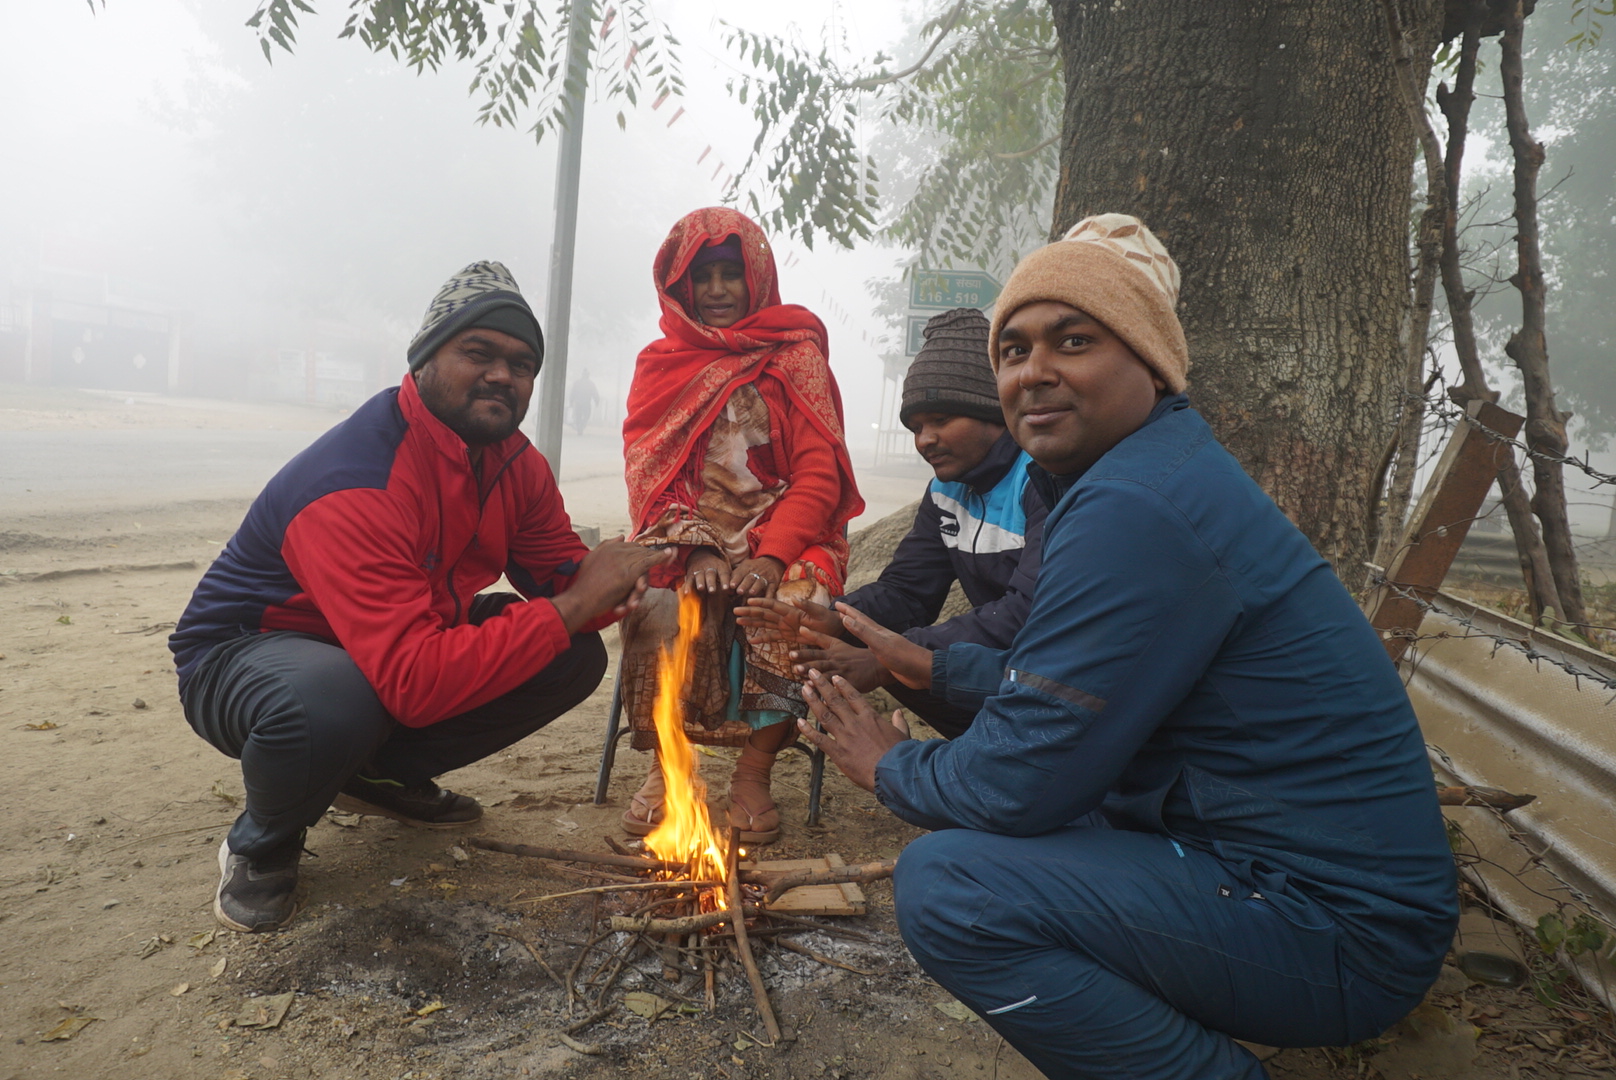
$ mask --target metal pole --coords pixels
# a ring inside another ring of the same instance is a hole
[[[555,217],[544,328],[546,347],[539,387],[539,405],[536,411],[536,444],[559,478],[563,435],[572,284],[586,84],[588,79],[593,0],[572,0],[564,91],[565,121],[561,134],[555,193]]]

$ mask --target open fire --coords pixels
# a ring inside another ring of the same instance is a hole
[[[702,601],[690,591],[680,590],[678,634],[659,656],[657,691],[653,708],[665,785],[664,822],[643,841],[650,857],[636,855],[614,844],[612,854],[530,846],[477,837],[466,841],[472,847],[562,862],[611,866],[613,883],[536,897],[524,903],[545,903],[592,893],[596,899],[589,937],[565,973],[552,968],[536,946],[514,933],[566,995],[569,1011],[582,1004],[587,1014],[562,1030],[563,1041],[612,1012],[606,997],[635,958],[650,953],[662,956],[664,981],[678,984],[682,972],[699,973],[704,982],[706,1008],[716,1009],[716,978],[731,952],[743,968],[770,1045],[779,1044],[781,1032],[755,959],[748,922],[755,922],[768,942],[837,967],[848,967],[789,941],[785,935],[816,931],[846,933],[782,910],[786,894],[799,887],[830,887],[839,908],[846,900],[837,886],[891,877],[894,860],[845,867],[837,857],[741,867],[736,860],[746,853],[713,827],[693,747],[684,731],[682,696],[693,675],[694,645],[701,628]],[[857,910],[793,909],[806,914],[863,914],[861,893]],[[617,893],[604,913],[599,899]],[[643,876],[638,880],[623,877],[624,869]]]
[[[659,746],[659,759],[665,782],[664,818],[662,824],[645,839],[645,847],[660,859],[685,864],[689,879],[727,882],[727,848],[713,828],[706,802],[707,790],[697,768],[693,746],[685,735],[681,695],[691,681],[694,645],[700,630],[702,602],[689,588],[680,589],[678,632],[670,647],[664,647],[659,658],[657,691],[653,711]],[[727,906],[723,889],[702,890],[702,909],[713,910]]]

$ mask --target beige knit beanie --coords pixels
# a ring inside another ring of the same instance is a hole
[[[996,303],[990,338],[990,357],[997,370],[1000,331],[1011,314],[1030,303],[1049,300],[1067,303],[1098,320],[1114,333],[1176,393],[1185,390],[1189,360],[1186,339],[1175,312],[1180,281],[1179,269],[1158,239],[1134,216],[1106,213],[1081,220],[1061,240],[1030,253],[1016,267]]]

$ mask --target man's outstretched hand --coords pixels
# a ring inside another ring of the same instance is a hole
[[[813,717],[823,730],[819,730],[806,718],[798,720],[798,728],[803,738],[819,749],[854,783],[865,790],[874,791],[876,766],[883,755],[893,746],[910,736],[901,710],[894,711],[890,725],[884,722],[857,691],[844,679],[812,670],[804,687],[804,698]]]
[[[674,560],[676,553],[672,548],[652,548],[626,542],[621,536],[604,542],[585,556],[570,586],[551,601],[560,615],[569,634],[576,634],[581,628],[604,614],[620,619],[636,607],[648,586],[647,574],[652,567]]]
[[[915,689],[930,689],[933,652],[887,629],[846,603],[838,603],[836,607],[842,626],[865,644],[877,663],[905,686]],[[797,650],[804,663],[812,663],[807,650]],[[824,641],[812,641],[810,646],[825,649]],[[803,640],[809,640],[805,634]]]
[[[867,692],[892,683],[895,677],[878,661],[871,649],[810,631],[802,639],[816,641],[814,645],[800,646],[789,653],[793,663],[793,673],[805,679],[811,669],[828,676],[838,676],[846,680],[857,692]]]
[[[737,623],[747,629],[755,641],[796,643],[802,640],[801,632],[804,628],[833,637],[839,636],[842,628],[840,618],[829,609],[807,600],[792,603],[772,597],[753,597],[735,609]]]

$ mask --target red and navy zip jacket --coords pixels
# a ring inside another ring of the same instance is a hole
[[[557,610],[547,601],[513,604],[478,626],[466,623],[471,598],[504,575],[530,600],[556,595],[569,585],[587,548],[573,531],[549,465],[520,432],[483,450],[479,472],[473,470],[466,444],[423,405],[412,376],[398,388],[380,392],[289,462],[267,485],[224,550],[202,578],[169,643],[176,659],[182,697],[188,680],[213,647],[243,635],[276,630],[309,633],[346,649],[391,715],[406,726],[421,727],[464,712],[511,691],[551,663],[572,641]]]

